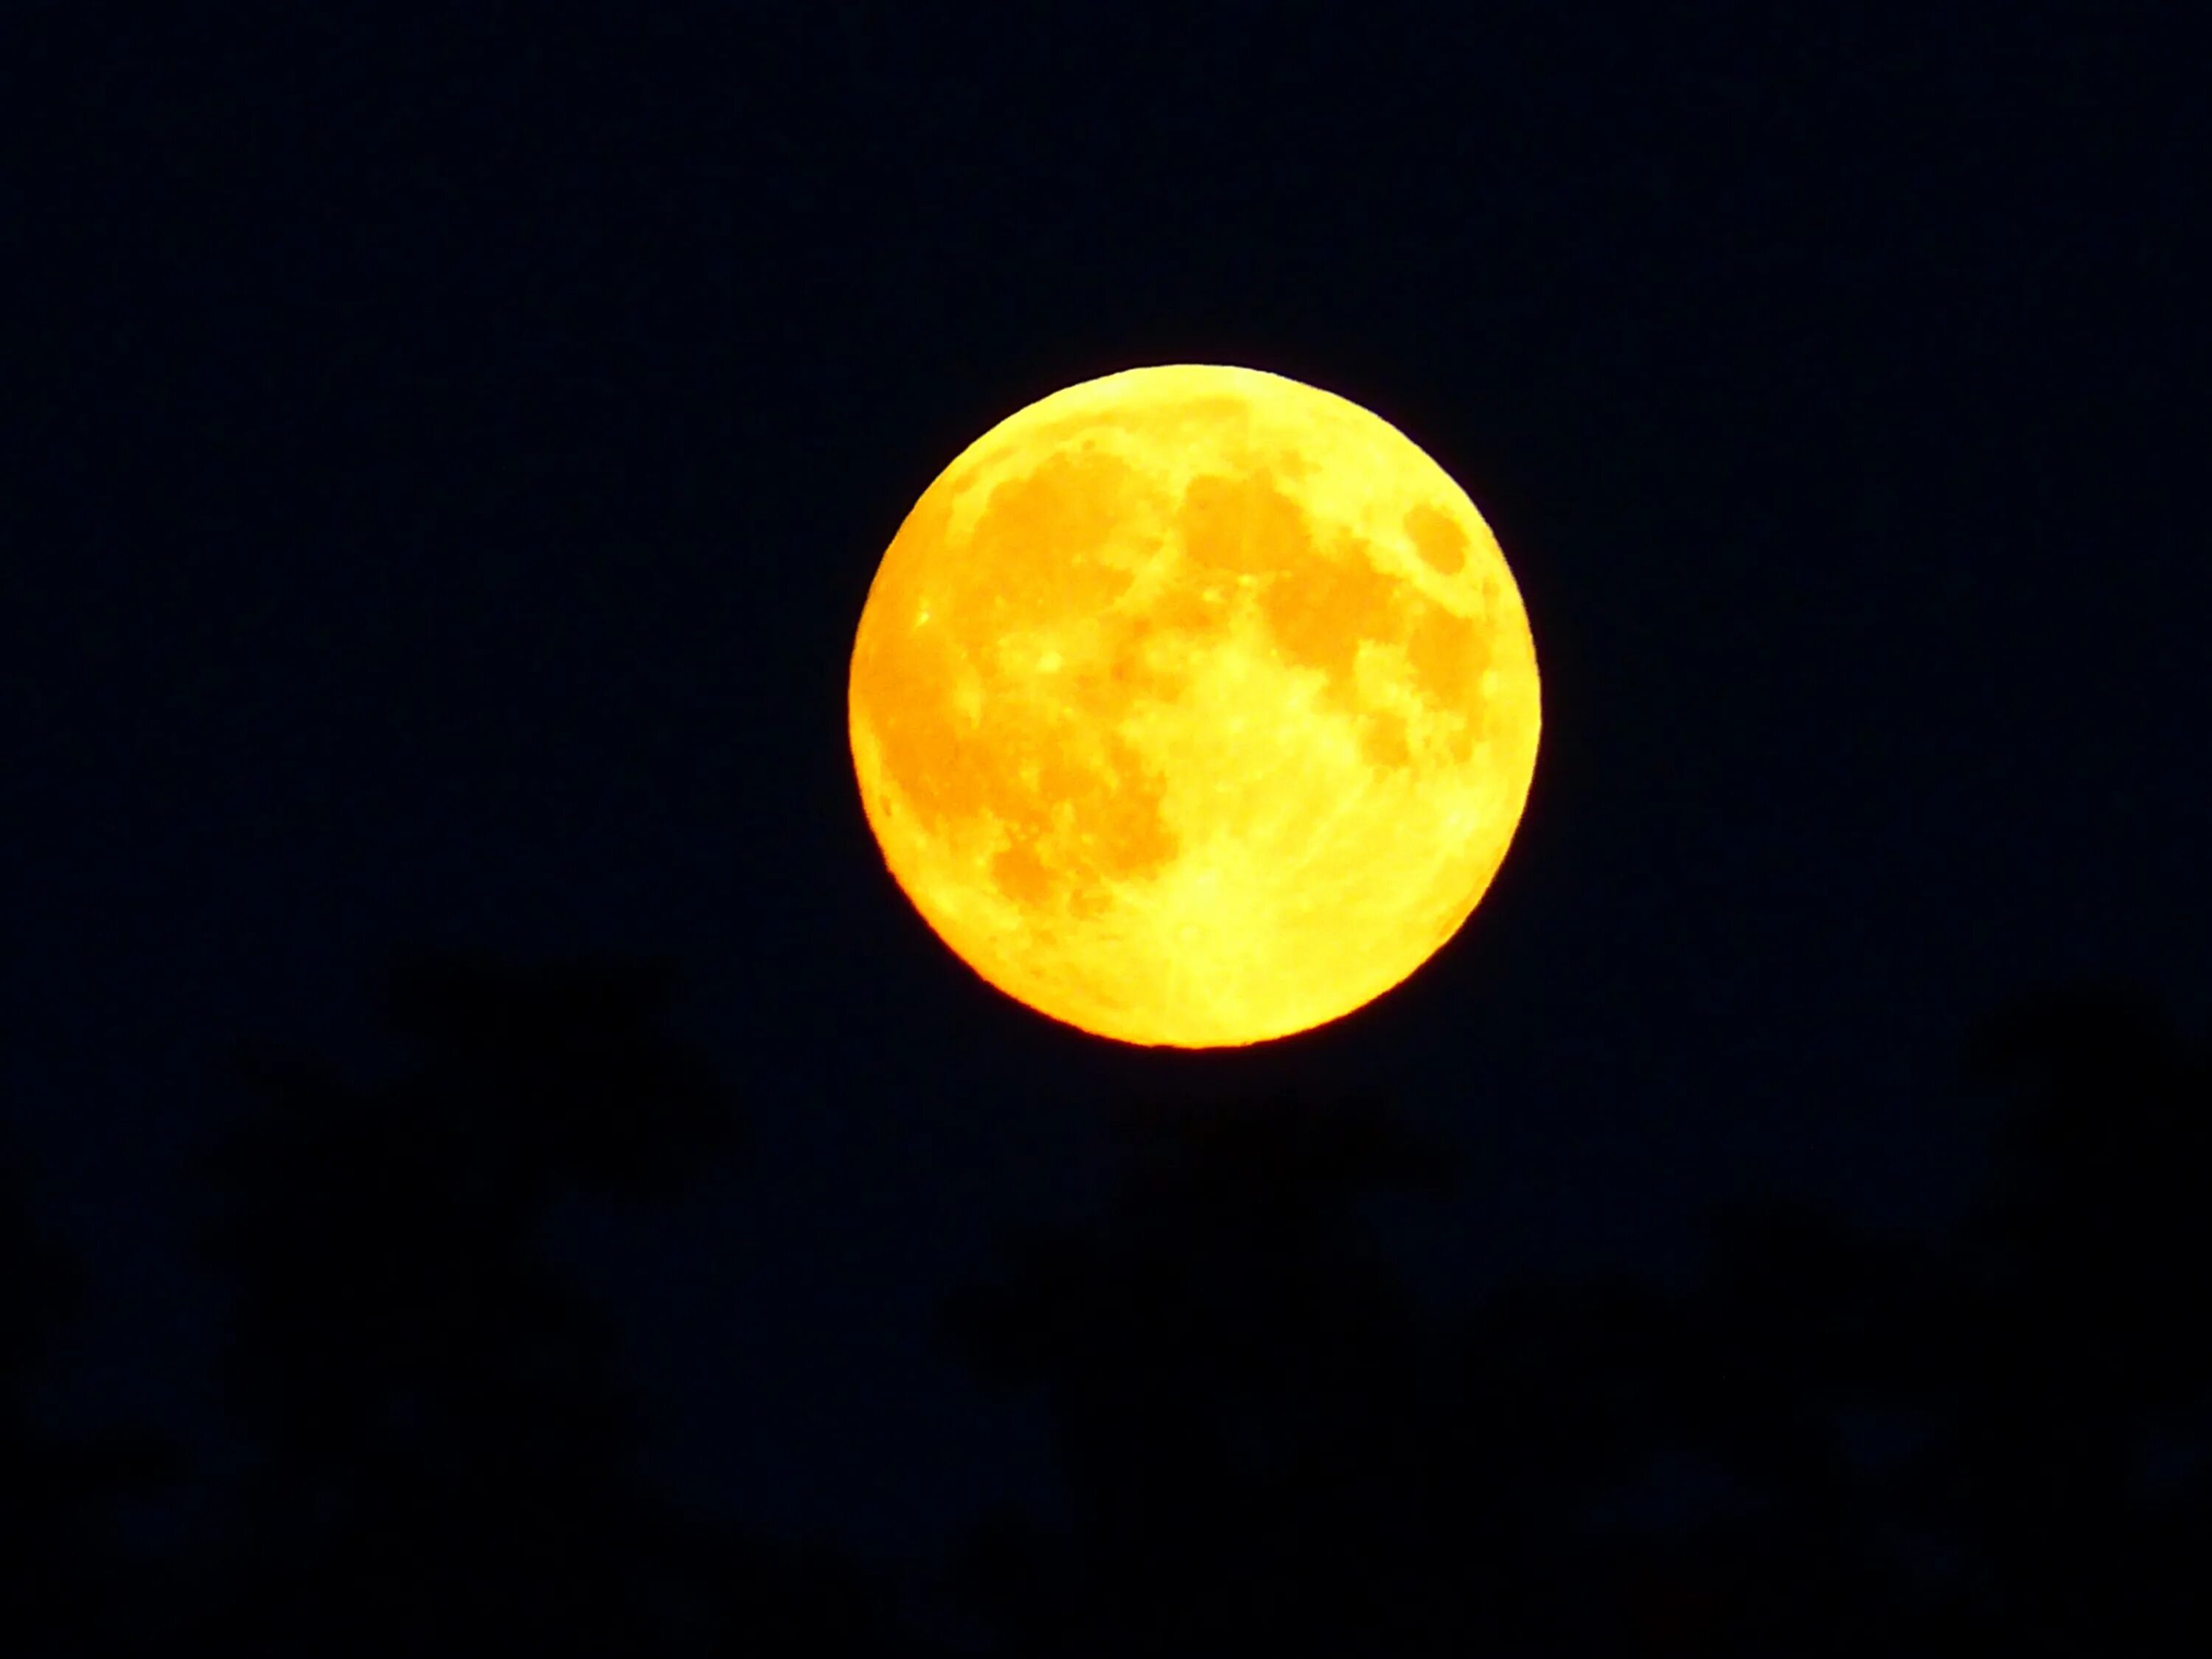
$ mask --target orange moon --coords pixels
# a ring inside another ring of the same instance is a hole
[[[1210,1048],[1273,1039],[1340,1018],[1401,982],[1460,930],[1498,871],[1528,795],[1540,729],[1538,670],[1523,602],[1494,537],[1466,493],[1422,449],[1384,420],[1334,393],[1249,368],[1175,364],[1133,369],[1064,388],[1010,416],[957,455],[916,501],[883,557],[860,619],[848,685],[849,736],[863,807],[892,876],[938,936],[981,978],[1035,1010],[1093,1034],[1133,1044]]]

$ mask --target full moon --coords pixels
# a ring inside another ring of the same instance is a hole
[[[1036,1011],[1093,1034],[1133,1044],[1210,1048],[1270,1040],[1337,1019],[1401,983],[1461,929],[1498,871],[1532,784],[1540,726],[1538,669],[1523,602],[1494,537],[1468,495],[1426,453],[1383,419],[1331,392],[1249,368],[1175,364],[1133,369],[1072,386],[1013,413],[957,455],[915,502],[882,559],[859,622],[848,682],[848,731],[863,807],[893,878],[940,939],[985,981]]]

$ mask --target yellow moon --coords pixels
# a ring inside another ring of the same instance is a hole
[[[860,620],[848,678],[848,732],[864,810],[892,875],[936,933],[983,979],[1032,1008],[1086,1031],[1133,1044],[1207,1048],[1269,1040],[1341,1018],[1405,980],[1461,928],[1498,870],[1530,789],[1540,728],[1538,674],[1523,602],[1495,538],[1468,495],[1421,448],[1376,416],[1330,392],[1249,368],[1175,364],[1133,369],[1066,387],[1012,415],[958,453],[916,502],[881,561]]]

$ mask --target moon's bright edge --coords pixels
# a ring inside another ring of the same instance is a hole
[[[848,726],[863,805],[894,877],[940,938],[986,980],[1028,1005],[1084,1030],[1129,1042],[1203,1048],[1263,1041],[1338,1018],[1404,980],[1462,927],[1501,865],[1531,783],[1540,725],[1536,659],[1520,595],[1491,531],[1461,488],[1414,443],[1378,417],[1331,393],[1249,368],[1182,365],[1127,371],[1064,389],[1010,416],[960,453],[920,498],[885,554],[865,606],[851,664]]]

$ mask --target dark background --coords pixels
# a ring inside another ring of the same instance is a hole
[[[714,1510],[890,1564],[933,1559],[992,1504],[1056,1501],[1042,1408],[983,1388],[940,1336],[940,1307],[1020,1227],[1080,1217],[1109,1182],[1107,1104],[1304,1089],[1377,1094],[1461,1154],[1456,1193],[1380,1219],[1412,1282],[1447,1300],[1548,1273],[1694,1273],[1712,1205],[1745,1192],[1786,1195],[1889,1231],[1950,1225],[1973,1191],[1996,1109],[1957,1077],[1968,1027],[2009,998],[2082,975],[2130,977],[2196,1025],[2208,1006],[2203,270],[2196,252],[2209,135],[2185,7],[2142,5],[1711,6],[1638,18],[1560,5],[1145,8],[373,6],[21,10],[0,65],[28,164],[8,173],[0,562],[0,877],[8,1128],[36,1218],[82,1262],[81,1310],[47,1361],[39,1409],[59,1432],[139,1423],[178,1441],[193,1473],[137,1512],[149,1536],[216,1526],[246,1443],[216,1377],[231,1292],[193,1242],[216,1201],[199,1160],[251,1103],[226,1060],[240,1042],[289,1044],[364,1077],[398,1062],[372,989],[392,949],[432,944],[530,961],[593,951],[667,952],[684,969],[675,1024],[708,1052],[741,1108],[748,1141],[668,1201],[562,1199],[548,1246],[617,1316],[651,1471]],[[959,447],[1018,406],[1079,378],[1176,360],[1249,364],[1337,391],[1399,425],[1464,484],[1498,532],[1532,616],[1547,707],[1534,796],[1502,875],[1467,929],[1407,985],[1334,1026],[1249,1052],[1196,1055],[1121,1048],[1048,1023],[986,988],[936,942],[886,876],[860,810],[843,735],[846,655],[875,564],[910,503]]]

